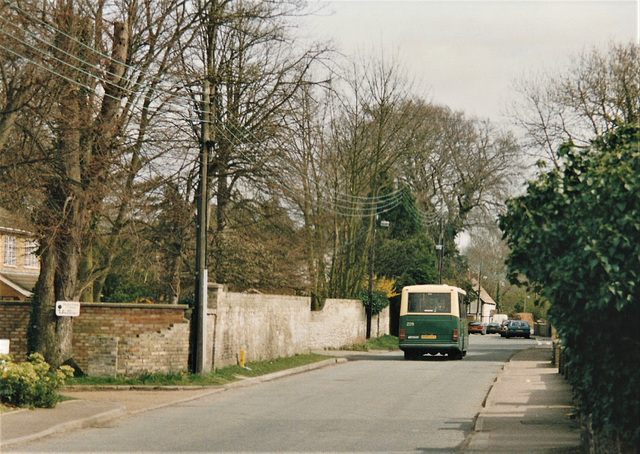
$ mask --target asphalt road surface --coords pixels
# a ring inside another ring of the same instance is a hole
[[[118,419],[100,427],[78,430],[53,436],[23,445],[9,446],[6,452],[395,452],[458,452],[472,428],[483,401],[503,364],[517,351],[535,345],[535,340],[505,339],[495,335],[471,335],[468,357],[460,361],[427,356],[423,360],[405,361],[401,352],[356,355],[353,361],[245,388],[234,389],[185,403]]]

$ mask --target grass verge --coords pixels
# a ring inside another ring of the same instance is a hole
[[[366,351],[375,350],[398,350],[398,337],[389,335],[385,335],[377,338],[372,338],[363,343],[346,346],[342,347],[341,350]]]
[[[66,386],[93,386],[97,387],[104,386],[220,386],[243,378],[255,377],[318,362],[332,357],[330,356],[310,353],[284,358],[279,358],[267,361],[247,362],[244,368],[238,365],[227,367],[213,371],[205,376],[183,372],[164,374],[143,374],[131,377],[118,376],[114,377],[78,377],[66,380]],[[363,343],[342,347],[341,350],[361,351],[380,350],[398,350],[398,337],[386,335],[379,338],[373,338]],[[0,403],[0,413],[11,411],[19,408]]]
[[[238,365],[227,367],[213,371],[206,375],[194,374],[186,372],[180,372],[165,374],[143,374],[131,377],[118,376],[114,377],[77,377],[66,381],[67,386],[81,385],[88,386],[115,386],[119,385],[128,386],[218,386],[244,378],[260,376],[270,373],[293,368],[317,362],[330,358],[329,356],[314,354],[304,354],[285,358],[279,358],[267,361],[251,362],[246,363],[244,368]]]

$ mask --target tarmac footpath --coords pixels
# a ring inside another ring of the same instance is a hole
[[[500,452],[509,453],[582,453],[580,425],[577,420],[570,387],[563,376],[558,373],[558,368],[551,363],[552,353],[551,342],[539,342],[537,346],[520,352],[513,356],[500,373],[488,394],[483,407],[478,415],[474,430],[467,439],[461,451],[468,453]]]

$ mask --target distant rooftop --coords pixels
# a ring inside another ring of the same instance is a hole
[[[23,216],[0,207],[0,231],[7,232],[12,232],[22,234],[27,234],[32,233],[33,229],[26,218]]]

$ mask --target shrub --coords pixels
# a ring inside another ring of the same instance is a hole
[[[365,289],[361,289],[356,292],[355,298],[360,299],[363,303],[363,304],[367,309],[371,304],[371,312],[373,316],[378,314],[385,308],[389,305],[389,300],[385,292],[374,290],[373,295],[373,304],[370,303],[368,291]]]
[[[640,446],[640,377],[637,370],[640,359],[640,331],[637,327],[640,314],[640,243],[637,239],[640,226],[640,125],[623,125],[593,141],[591,147],[579,148],[568,142],[559,149],[558,154],[563,160],[560,168],[541,173],[528,187],[526,195],[507,201],[508,211],[499,219],[511,250],[507,263],[514,282],[521,272],[537,290],[552,303],[549,315],[563,343],[567,357],[568,377],[577,397],[580,410],[592,437],[611,440],[619,446]]]
[[[66,378],[73,376],[73,369],[68,366],[62,366],[57,370],[51,371],[49,365],[45,361],[42,355],[36,353],[29,355],[27,362],[21,363],[15,363],[10,355],[0,355],[0,402],[22,407],[39,407],[52,408],[61,400],[56,391],[63,386]]]

